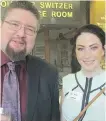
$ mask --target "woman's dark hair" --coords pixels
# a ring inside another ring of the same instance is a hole
[[[85,25],[81,27],[77,30],[76,30],[75,34],[73,38],[73,43],[72,58],[72,63],[71,64],[72,68],[72,72],[74,73],[80,70],[81,67],[77,60],[75,51],[76,47],[76,41],[79,35],[82,35],[80,34],[84,32],[85,34],[85,32],[94,34],[95,35],[99,38],[102,44],[102,45],[104,49],[105,41],[105,33],[99,26],[91,24],[87,24],[89,25]]]

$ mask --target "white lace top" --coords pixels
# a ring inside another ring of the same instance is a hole
[[[65,119],[65,120],[69,121],[73,121],[76,116],[80,113],[81,109],[83,109],[95,95],[101,91],[105,85],[106,80],[105,76],[106,72],[104,71],[98,75],[94,76],[93,78],[89,78],[89,79],[85,77],[82,71],[80,71],[76,73],[76,77],[75,74],[70,74],[64,77],[63,78],[63,87],[64,99],[62,107],[62,114]],[[106,93],[104,93],[89,107],[85,113],[78,121],[104,121],[106,120],[105,116],[106,110]]]

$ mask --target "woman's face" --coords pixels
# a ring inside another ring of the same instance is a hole
[[[104,57],[104,50],[102,46],[102,44],[99,38],[94,34],[86,32],[84,32],[80,35],[79,35],[76,41],[76,51],[75,49],[76,53],[76,56],[78,61],[82,68],[83,69],[86,71],[93,71],[97,69],[98,68],[100,68],[100,60],[101,62],[103,55]]]

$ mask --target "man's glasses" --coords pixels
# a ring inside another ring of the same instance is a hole
[[[12,31],[17,31],[21,29],[22,25],[20,22],[12,21],[3,21],[5,22],[9,25],[9,29],[14,30]],[[25,26],[24,25],[25,31],[25,33],[28,35],[33,36],[37,31],[33,28],[35,27]]]

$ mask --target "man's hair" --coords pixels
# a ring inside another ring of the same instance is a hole
[[[4,21],[6,17],[6,16],[11,9],[20,8],[18,9],[23,9],[29,11],[34,14],[34,15],[38,21],[39,23],[40,19],[40,15],[37,9],[34,5],[32,5],[34,4],[29,1],[12,1],[12,3],[10,3],[10,5],[6,8],[5,9],[5,10],[2,17],[2,21]],[[29,17],[28,19],[30,19]]]

